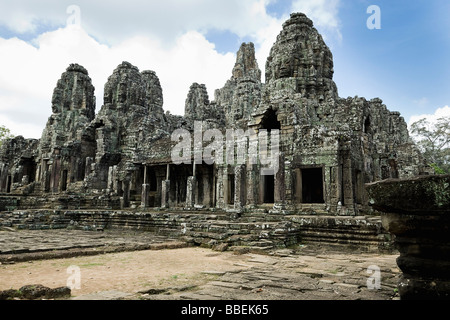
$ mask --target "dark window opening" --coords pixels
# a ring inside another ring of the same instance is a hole
[[[81,160],[78,165],[78,168],[76,181],[83,181],[85,176],[86,168],[86,158],[84,158],[82,162]]]
[[[23,176],[28,176],[29,182],[30,183],[34,182],[35,181],[36,169],[36,165],[33,160],[29,159],[24,159],[23,162]]]
[[[270,203],[268,204],[274,203],[275,177],[274,175],[266,175],[261,177],[263,177],[263,188],[264,186],[263,201],[265,203]]]
[[[228,176],[228,204],[234,204],[235,192],[235,175],[233,174],[229,175]]]
[[[66,191],[67,189],[67,182],[68,174],[68,170],[63,170],[62,178],[62,182],[61,189],[62,191]]]
[[[197,189],[196,193],[197,199],[196,203],[198,204],[202,204],[204,199],[204,187],[203,180],[203,176],[201,173],[197,175]]]
[[[12,178],[12,176],[7,176],[7,188],[6,192],[9,193],[11,192]]]
[[[324,203],[323,182],[323,175],[322,168],[313,168],[309,169],[302,169],[302,195],[303,203]]]
[[[149,185],[150,183],[149,191],[152,192],[156,192],[157,190],[157,180],[155,172],[152,168],[149,173]]]
[[[371,124],[370,119],[371,118],[367,117],[364,124],[364,133],[369,134],[370,132],[370,128]]]
[[[271,132],[271,130],[279,130],[281,129],[281,125],[277,118],[276,112],[274,111],[275,110],[269,109],[264,116],[261,122],[261,126],[262,125],[261,129],[265,129],[269,132]]]

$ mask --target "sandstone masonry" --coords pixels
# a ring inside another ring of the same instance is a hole
[[[62,75],[53,93],[52,112],[40,140],[18,137],[4,142],[0,150],[0,191],[2,195],[1,210],[51,208],[64,209],[82,208],[87,209],[172,208],[224,210],[237,214],[263,209],[272,214],[295,214],[340,216],[356,216],[371,213],[364,184],[390,178],[403,178],[427,173],[426,165],[408,133],[406,123],[399,113],[389,111],[380,99],[340,98],[333,77],[333,55],[311,21],[302,13],[294,13],[284,24],[266,62],[266,83],[261,83],[261,71],[255,58],[255,49],[252,43],[242,43],[229,80],[216,93],[212,102],[204,84],[192,83],[186,100],[184,116],[177,116],[163,111],[163,90],[154,71],[142,71],[125,61],[115,69],[105,85],[103,106],[96,115],[94,89],[87,69],[72,63]],[[170,135],[177,128],[193,132],[195,121],[202,121],[204,130],[214,128],[225,134],[226,129],[280,131],[279,172],[274,175],[260,175],[262,164],[245,165],[230,161],[220,164],[173,164],[170,152],[175,144]]]

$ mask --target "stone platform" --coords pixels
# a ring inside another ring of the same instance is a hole
[[[343,245],[352,246],[356,249],[365,251],[378,252],[392,250],[390,236],[383,229],[380,217],[374,216],[341,216],[280,214],[258,211],[238,214],[215,210],[198,210],[194,211],[176,210],[144,211],[134,210],[56,210],[42,209],[40,210],[23,210],[9,211],[0,213],[0,228],[14,230],[60,230],[62,238],[67,230],[101,232],[106,231],[149,232],[155,236],[180,240],[191,245],[195,245],[212,248],[220,246],[224,251],[229,247],[243,246],[250,247],[254,250],[266,251],[272,249],[287,248],[293,245],[309,243],[316,243],[339,246]],[[81,246],[91,246],[81,240],[77,242]],[[19,242],[12,250],[22,250]],[[141,241],[135,241],[132,245],[138,245]],[[86,238],[99,237],[98,233],[95,237],[91,235]],[[63,242],[57,246],[64,246]]]
[[[8,263],[46,259],[65,258],[78,256],[95,255],[116,252],[146,250],[155,250],[179,248],[189,246],[186,242],[180,241],[167,237],[160,236],[150,233],[139,232],[113,231],[99,232],[75,230],[21,230],[17,231],[9,228],[0,228],[0,263]]]

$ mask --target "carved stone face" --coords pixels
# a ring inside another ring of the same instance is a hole
[[[266,69],[266,82],[270,84],[270,81],[288,78],[296,78],[299,90],[302,85],[307,85],[306,90],[306,96],[328,96],[327,92],[332,96],[337,96],[337,91],[332,79],[333,73],[332,68],[333,64],[331,52],[309,19],[303,15],[299,14],[290,16],[292,17],[283,26],[283,30],[278,36],[276,41],[267,60]],[[280,84],[280,89],[284,86]],[[311,91],[314,87],[315,92]]]
[[[279,69],[279,78],[284,78],[291,77],[293,73],[293,57],[289,55],[290,56],[283,56],[281,60],[281,63]]]

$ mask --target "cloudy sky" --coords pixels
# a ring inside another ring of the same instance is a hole
[[[70,63],[79,63],[88,70],[96,88],[97,112],[103,103],[103,89],[108,77],[122,61],[128,61],[142,70],[154,70],[160,78],[164,94],[164,109],[180,115],[184,114],[184,102],[191,84],[195,82],[207,84],[210,100],[214,100],[214,90],[222,87],[231,76],[237,50],[242,42],[254,41],[259,65],[263,72],[267,55],[290,12],[304,12],[311,18],[333,53],[335,66],[335,80],[341,97],[360,96],[369,99],[380,97],[391,111],[400,111],[407,122],[418,119],[423,115],[450,115],[450,17],[450,0],[393,1],[389,0],[173,0],[158,1],[130,0],[125,2],[100,0],[39,0],[0,0],[0,124],[9,128],[14,135],[22,135],[27,138],[39,138],[51,112],[51,96],[57,81]],[[379,6],[380,16],[367,9],[372,5]],[[368,28],[368,19],[370,26],[379,21],[380,29]]]

